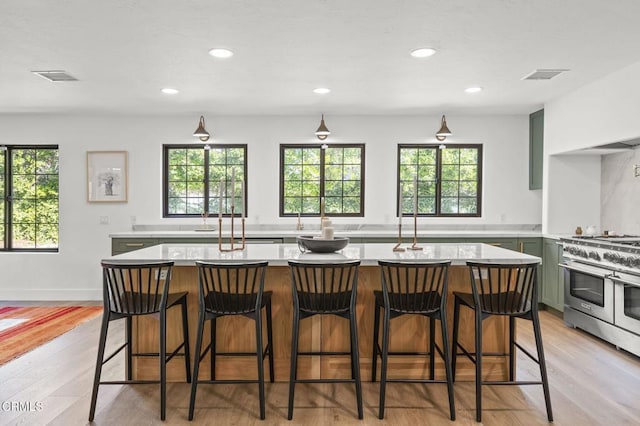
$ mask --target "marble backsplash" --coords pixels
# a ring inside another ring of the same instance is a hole
[[[601,187],[601,224],[602,230],[606,230],[635,235],[640,235],[640,177],[634,174],[640,175],[640,145],[633,150],[602,156]],[[634,171],[638,165],[638,172]]]

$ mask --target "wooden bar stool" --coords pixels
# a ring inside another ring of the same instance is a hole
[[[359,420],[363,418],[363,410],[356,322],[356,298],[359,260],[333,263],[312,263],[296,261],[288,261],[291,272],[293,299],[293,321],[288,415],[288,419],[292,420],[295,387],[295,383],[355,383],[358,415]],[[325,351],[305,352],[298,352],[299,326],[301,320],[316,315],[335,315],[349,320],[350,328],[350,352],[329,352]],[[350,355],[352,377],[348,379],[297,379],[297,359],[299,355]]]
[[[454,398],[446,311],[448,268],[451,262],[423,262],[417,263],[385,261],[378,261],[381,271],[382,291],[374,291],[375,301],[373,350],[372,365],[372,382],[376,382],[377,359],[379,355],[382,359],[380,385],[379,418],[384,418],[386,384],[390,382],[409,383],[447,383],[450,415],[451,420],[455,420]],[[403,315],[420,315],[429,318],[430,340],[428,352],[389,352],[390,328],[390,320]],[[429,379],[387,379],[387,373],[388,355],[429,355]],[[436,350],[444,360],[446,380],[435,380],[435,354]],[[442,348],[435,343],[435,320],[441,320]],[[384,310],[382,346],[379,345],[380,310]]]
[[[188,419],[193,420],[197,385],[205,383],[212,384],[224,383],[228,384],[257,383],[259,390],[260,419],[265,419],[264,358],[268,354],[270,381],[274,381],[271,298],[272,292],[264,290],[264,281],[268,262],[231,263],[197,262],[199,290],[199,318],[196,342],[196,355],[191,390]],[[256,339],[256,352],[216,352],[216,319],[225,316],[243,316],[255,321]],[[215,359],[217,355],[257,356],[258,380],[216,380],[215,375]],[[211,351],[211,380],[199,380],[199,364],[209,351]],[[203,353],[202,344],[205,321],[211,321],[211,340]],[[262,308],[266,308],[267,336],[267,346],[263,349]]]
[[[516,264],[501,264],[468,262],[473,293],[454,292],[454,315],[452,368],[455,380],[456,356],[462,354],[466,356],[476,365],[476,420],[481,423],[482,399],[482,385],[542,385],[549,423],[553,420],[548,381],[537,304],[537,283],[536,274],[538,263]],[[509,316],[509,353],[482,353],[482,321],[493,315]],[[482,356],[509,356],[509,376],[507,381],[485,381],[482,377]],[[458,342],[460,306],[465,306],[473,310],[475,315],[475,352],[470,352]],[[515,381],[515,348],[518,348],[539,365],[541,377],[541,381]],[[537,351],[537,358],[515,341],[515,318],[525,319],[532,321]],[[458,353],[458,347],[462,352]]]
[[[103,299],[104,307],[89,417],[89,422],[94,419],[99,384],[140,384],[151,383],[160,384],[161,412],[161,419],[166,420],[166,364],[176,355],[184,355],[186,382],[191,382],[187,308],[187,292],[171,293],[169,291],[173,262],[140,263],[132,264],[102,262],[103,274]],[[160,346],[158,353],[132,353],[132,318],[138,316],[147,316],[159,313],[160,333],[159,340]],[[168,309],[175,306],[181,306],[183,341],[174,351],[167,355],[166,342],[166,314]],[[160,367],[159,380],[132,380],[132,358],[134,357],[158,356]],[[102,366],[111,359],[126,347],[127,380],[119,381],[101,381]],[[124,318],[126,322],[126,342],[105,359],[105,351],[109,322]]]

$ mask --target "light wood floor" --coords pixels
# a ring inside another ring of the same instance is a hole
[[[385,421],[377,419],[379,385],[363,381],[365,416],[363,421],[357,420],[353,384],[297,385],[293,422],[286,421],[288,387],[286,383],[267,384],[267,420],[258,420],[257,385],[199,385],[195,417],[191,424],[187,419],[189,385],[182,383],[169,384],[167,419],[164,424],[261,425],[282,424],[324,425],[329,424],[391,424],[396,425],[449,424],[446,385],[388,384]],[[580,331],[567,328],[559,317],[543,311],[541,315],[555,421],[555,425],[609,425],[638,424],[640,417],[640,360]],[[0,367],[0,424],[26,424],[83,425],[87,420],[99,329],[99,318],[85,324],[20,358]],[[130,425],[159,424],[159,393],[157,385],[119,386],[100,387],[95,423],[105,425]],[[483,425],[534,425],[547,423],[541,386],[506,387],[484,387]],[[455,382],[455,393],[457,424],[474,424],[474,388],[472,382]],[[537,366],[521,355],[518,360],[518,375],[520,379],[537,378]],[[123,377],[122,359],[118,358],[106,365],[105,376],[114,379]],[[518,331],[520,340],[526,347],[533,348],[529,322],[521,321]],[[8,410],[7,402],[31,403],[35,411]],[[109,342],[114,347],[124,333],[120,327]]]

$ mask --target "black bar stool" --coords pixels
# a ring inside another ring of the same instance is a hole
[[[374,291],[375,300],[372,369],[372,382],[376,382],[377,359],[379,355],[382,361],[380,383],[379,419],[384,419],[386,383],[392,382],[409,383],[447,383],[450,415],[451,420],[455,420],[454,396],[446,313],[448,273],[449,262],[423,262],[419,263],[384,261],[378,261],[381,271],[382,291]],[[429,318],[430,341],[428,352],[389,352],[390,328],[390,320],[403,315],[421,315]],[[387,379],[388,355],[429,355],[429,379]],[[435,380],[435,354],[436,350],[444,360],[446,380]],[[435,320],[441,320],[442,348],[435,343]],[[382,345],[379,345],[380,310],[384,311]]]
[[[358,414],[359,419],[363,419],[363,410],[356,322],[356,298],[359,260],[333,263],[312,263],[296,261],[289,261],[292,279],[293,306],[293,321],[288,415],[288,419],[292,420],[295,387],[295,383],[355,383]],[[325,351],[303,352],[298,352],[299,326],[300,320],[316,315],[335,315],[350,320],[350,352],[329,352]],[[350,355],[352,379],[297,379],[297,359],[298,355]]]
[[[176,355],[184,355],[186,382],[191,383],[191,375],[188,332],[187,301],[187,292],[170,293],[169,288],[173,262],[140,263],[132,264],[102,262],[103,274],[103,298],[104,308],[89,416],[89,420],[93,422],[99,385],[106,384],[129,384],[160,383],[161,419],[166,420],[166,364]],[[159,313],[160,331],[159,340],[160,344],[159,353],[132,353],[132,318],[136,316],[154,315]],[[183,337],[183,341],[174,351],[167,355],[166,342],[166,311],[173,306],[181,306]],[[132,380],[132,359],[134,357],[159,356],[160,380]],[[127,380],[119,381],[100,381],[102,366],[111,359],[126,346]],[[105,359],[105,351],[109,322],[123,318],[126,319],[126,342]]]
[[[482,385],[542,385],[544,394],[548,420],[552,422],[553,418],[537,303],[537,281],[536,274],[538,263],[516,264],[499,264],[468,262],[473,293],[454,292],[454,327],[453,331],[454,349],[452,365],[455,380],[456,358],[457,354],[465,354],[476,366],[476,420],[481,423],[482,397]],[[509,353],[482,353],[482,321],[491,315],[509,316]],[[482,356],[509,356],[509,381],[483,381],[482,376]],[[475,315],[475,352],[470,352],[458,342],[460,306],[465,306],[473,310]],[[541,381],[515,381],[515,351],[517,347],[540,366]],[[515,318],[525,319],[532,321],[537,351],[537,358],[515,341]],[[458,353],[458,347],[462,352]]]
[[[196,342],[196,354],[191,391],[188,419],[193,420],[197,385],[201,383],[215,384],[220,383],[234,384],[249,383],[258,383],[259,389],[260,419],[265,419],[264,358],[268,354],[270,381],[274,382],[274,370],[272,346],[272,318],[271,291],[264,291],[264,281],[268,262],[229,263],[196,262],[198,270],[199,294],[199,318]],[[216,319],[221,317],[239,315],[255,320],[256,330],[256,352],[216,352]],[[250,356],[257,356],[258,380],[215,380],[215,360],[217,355]],[[211,350],[211,380],[198,380],[200,362]],[[202,353],[202,344],[205,321],[211,321],[211,341]],[[262,323],[262,308],[266,308],[267,336],[267,345],[263,350]]]

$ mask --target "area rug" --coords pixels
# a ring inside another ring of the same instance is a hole
[[[46,306],[12,307],[0,307],[0,365],[26,353],[85,322],[101,314],[102,306]]]

